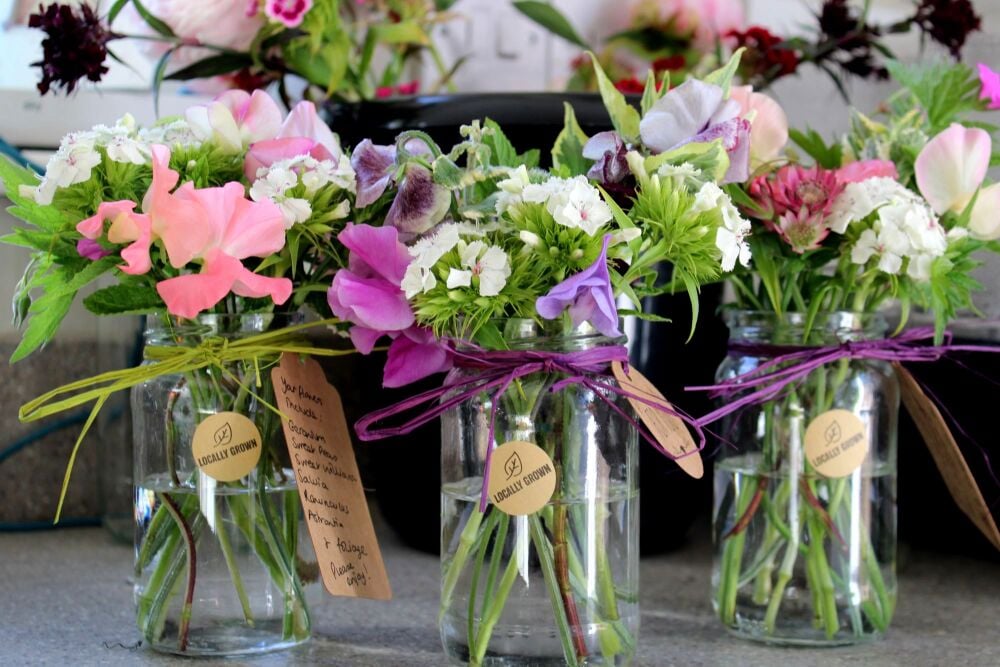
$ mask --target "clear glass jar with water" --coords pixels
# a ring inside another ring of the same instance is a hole
[[[882,361],[845,359],[826,364],[784,389],[777,398],[737,411],[711,427],[724,440],[715,462],[713,605],[724,626],[739,636],[769,643],[795,645],[846,645],[883,636],[893,616],[896,598],[896,468],[899,389],[892,365]],[[727,314],[731,349],[716,375],[719,382],[752,372],[777,356],[805,346],[837,346],[845,342],[886,337],[886,322],[878,315],[840,312],[817,315],[811,324],[805,314],[734,311]],[[866,444],[866,454],[856,448]]]
[[[138,626],[145,642],[155,650],[186,655],[238,655],[276,650],[299,644],[310,637],[310,618],[305,595],[308,589],[318,589],[319,571],[302,515],[294,476],[289,464],[279,417],[263,403],[274,404],[269,368],[277,359],[259,358],[149,379],[132,390],[136,534],[135,593]],[[262,453],[253,471],[234,482],[217,482],[196,467],[192,450],[193,432],[204,419],[221,412],[234,412],[250,418],[262,436]],[[182,325],[165,318],[149,318],[145,338],[147,351],[180,346],[196,347],[210,340],[236,340],[293,323],[286,315],[206,315]]]
[[[576,383],[551,391],[564,375],[541,371],[513,382],[494,404],[493,392],[481,393],[442,416],[442,587],[439,623],[446,654],[453,664],[509,666],[524,665],[629,665],[634,657],[639,628],[638,577],[639,538],[637,430],[591,389]],[[550,457],[556,471],[555,492],[540,510],[521,516],[506,514],[491,502],[483,513],[479,509],[487,447],[521,440],[537,445]],[[500,326],[511,349],[569,351],[621,343],[598,335],[586,325],[572,330],[544,329],[531,320],[509,320]],[[612,391],[600,389],[607,400],[624,413],[635,416],[626,400]],[[490,415],[495,411],[495,442],[488,442]],[[455,369],[450,382],[478,371]],[[612,376],[595,375],[604,384],[616,383]]]

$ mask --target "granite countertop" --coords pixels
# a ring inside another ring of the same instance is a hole
[[[381,527],[379,531],[395,597],[392,603],[327,597],[314,611],[314,640],[289,652],[237,660],[193,660],[160,655],[138,646],[138,634],[133,625],[130,574],[133,553],[131,547],[114,542],[98,527],[0,535],[0,665],[251,665],[436,666],[444,664],[436,624],[439,567],[437,557],[410,550]],[[642,616],[638,665],[685,665],[834,665],[979,666],[1000,665],[1000,563],[918,552],[910,554],[900,573],[900,599],[895,621],[886,640],[868,645],[833,649],[777,649],[745,642],[725,634],[711,612],[706,592],[711,564],[711,550],[705,539],[699,539],[675,553],[642,559]]]

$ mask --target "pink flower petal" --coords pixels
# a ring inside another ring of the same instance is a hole
[[[328,302],[335,316],[367,328],[383,332],[391,332],[402,331],[413,325],[415,318],[411,307],[400,287],[380,278],[362,278],[345,269],[341,269],[335,276],[328,294]]]
[[[112,202],[104,202],[98,205],[98,209],[96,214],[78,223],[75,229],[81,234],[88,239],[94,240],[98,238],[102,235],[104,230],[103,226],[105,220],[113,220],[123,213],[130,213],[134,210],[136,203],[129,200],[120,200]],[[121,242],[110,239],[113,242]]]
[[[245,144],[275,138],[281,128],[283,115],[279,106],[271,96],[262,90],[255,90],[251,96],[248,104],[242,109],[242,113],[237,118]]]
[[[211,219],[200,206],[181,191],[193,189],[189,182],[176,193],[170,193],[180,176],[168,167],[170,152],[165,146],[153,145],[152,150],[152,182],[143,200],[143,211],[150,217],[153,236],[162,240],[170,263],[175,268],[181,268],[200,255],[216,231],[210,227]]]
[[[406,336],[398,336],[389,347],[382,385],[388,388],[401,387],[434,374],[448,370],[453,364],[446,348],[436,341],[431,343],[419,343]]]
[[[950,211],[961,212],[971,199],[984,179],[989,163],[992,145],[989,134],[984,130],[977,128],[967,128],[958,124],[953,124],[928,142],[921,151],[915,162],[916,179],[920,192],[938,214]]]
[[[244,163],[244,174],[251,183],[257,179],[259,169],[269,167],[276,162],[302,155],[311,155],[318,146],[322,147],[311,139],[303,137],[291,137],[260,141],[250,145]],[[326,159],[321,156],[316,159]]]
[[[752,86],[736,86],[731,89],[731,99],[739,103],[741,109],[740,116],[747,117],[752,113],[751,128],[750,151],[751,169],[772,161],[778,157],[789,139],[789,130],[787,117],[781,106],[773,99],[765,94],[753,92]]]
[[[980,189],[974,206],[972,210],[969,225],[970,232],[973,237],[983,240],[993,240],[1000,239],[1000,182]]]
[[[349,330],[350,337],[357,351],[364,355],[370,354],[378,340],[384,336],[386,332],[378,331],[357,325]]]
[[[837,181],[843,184],[859,182],[874,178],[884,177],[894,179],[898,179],[898,173],[895,164],[888,160],[871,159],[854,162],[843,166],[836,170]]]
[[[365,224],[359,225],[348,223],[345,228],[338,236],[338,240],[350,251],[349,264],[350,270],[359,275],[366,277],[377,275],[397,286],[401,284],[411,258],[405,245],[398,240],[398,231],[392,226],[374,227]]]
[[[980,99],[988,100],[987,109],[994,110],[1000,109],[1000,73],[993,70],[984,63],[977,64],[981,86]]]
[[[188,319],[192,319],[200,313],[213,307],[228,295],[233,285],[244,268],[239,260],[216,252],[211,258],[207,259],[201,273],[184,275],[162,281],[157,284],[157,291],[166,305],[168,312],[176,316]]]
[[[322,146],[329,154],[329,158],[319,158],[314,155],[318,159],[331,159],[338,160],[342,153],[340,143],[336,135],[332,131],[319,117],[314,104],[308,101],[302,101],[295,105],[285,120],[278,134],[278,138],[307,138]]]

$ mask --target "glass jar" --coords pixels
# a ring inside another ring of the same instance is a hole
[[[259,358],[196,370],[182,374],[157,376],[132,389],[136,534],[135,591],[138,627],[146,643],[156,650],[186,655],[236,655],[276,650],[299,644],[310,637],[310,620],[303,587],[318,581],[318,566],[304,525],[294,475],[287,463],[287,453],[279,417],[263,403],[275,405],[268,367],[276,360]],[[195,466],[191,440],[197,426],[210,415],[230,411],[250,418],[262,436],[262,455],[252,472],[236,482],[218,482]],[[287,316],[261,315],[205,315],[188,324],[177,325],[164,318],[150,318],[145,335],[146,347],[197,346],[210,339],[235,340],[293,323]]]
[[[439,620],[444,649],[452,663],[475,665],[628,665],[634,656],[639,623],[638,588],[638,436],[636,428],[588,388],[576,383],[549,391],[564,376],[555,372],[538,372],[513,381],[494,406],[493,392],[482,393],[442,415],[442,599]],[[483,513],[479,507],[487,448],[515,440],[534,443],[550,457],[556,471],[555,492],[540,510],[520,517],[506,514],[491,503]],[[621,343],[598,335],[586,325],[563,334],[542,329],[532,320],[512,320],[502,323],[504,338],[513,350],[573,351]],[[626,399],[609,390],[602,390],[604,397],[625,414],[635,415]],[[469,377],[478,371],[456,368],[448,381]],[[488,442],[490,414],[495,408],[495,443]],[[596,376],[605,384],[616,384],[609,370]]]
[[[734,412],[712,427],[725,440],[715,464],[713,604],[725,626],[741,637],[776,644],[820,646],[851,644],[882,637],[892,617],[896,598],[896,464],[899,388],[892,367],[884,361],[842,359],[822,366],[781,392],[778,398]],[[734,311],[727,314],[731,348],[716,377],[721,382],[752,371],[794,346],[835,346],[848,341],[882,338],[888,333],[885,321],[879,315],[842,312],[820,314],[808,330],[805,314]],[[853,446],[863,440],[869,446],[864,454]]]

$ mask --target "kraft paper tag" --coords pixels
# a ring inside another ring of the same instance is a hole
[[[238,480],[250,473],[258,463],[262,449],[262,437],[254,422],[245,416],[234,412],[221,412],[209,416],[198,425],[193,436],[192,445],[193,454],[197,467],[208,476],[220,482],[229,482]]]
[[[909,371],[899,364],[893,363],[901,385],[903,402],[918,428],[955,502],[991,543],[1000,551],[1000,532],[989,508],[985,501],[973,475],[941,413],[925,393]]]
[[[554,465],[547,453],[535,444],[523,441],[511,441],[497,447],[492,453],[488,487],[488,495],[495,506],[504,513],[515,516],[529,515],[538,511],[548,503],[554,493],[557,477]]]
[[[277,406],[283,414],[282,424],[306,521],[318,559],[325,588],[331,595],[379,599],[391,599],[391,590],[361,482],[339,393],[327,382],[321,366],[313,359],[285,353],[272,371]]]
[[[700,479],[704,474],[704,466],[698,448],[682,420],[676,416],[657,409],[639,400],[627,398],[640,417],[645,426],[661,446],[689,476]],[[636,369],[630,367],[627,374],[620,362],[614,362],[612,366],[613,374],[622,388],[629,393],[660,404],[672,409],[672,406],[655,386]]]
[[[850,410],[836,409],[822,413],[811,421],[806,430],[804,438],[804,450],[807,460],[820,475],[829,478],[839,478],[848,476],[862,465],[869,449],[869,443],[864,422]]]

